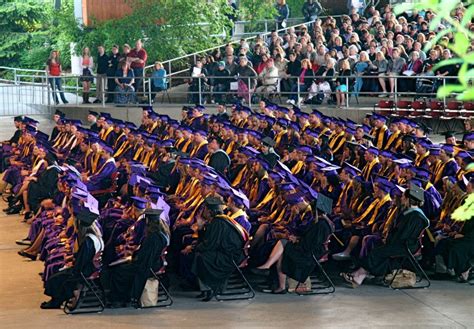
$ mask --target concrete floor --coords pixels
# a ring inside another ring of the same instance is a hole
[[[0,323],[2,328],[85,328],[138,328],[156,327],[189,328],[211,327],[228,328],[280,327],[307,328],[321,327],[328,328],[377,328],[381,327],[418,328],[474,328],[474,287],[459,283],[434,281],[431,288],[425,290],[395,291],[383,287],[366,285],[354,290],[338,285],[335,295],[317,296],[273,295],[258,293],[255,299],[250,301],[204,303],[194,300],[189,293],[172,291],[175,301],[171,308],[142,310],[128,309],[106,310],[101,314],[67,316],[61,310],[41,310],[38,305],[47,298],[42,293],[42,286],[38,273],[43,270],[41,262],[25,260],[16,254],[20,247],[13,242],[26,236],[28,225],[21,222],[19,215],[5,216],[2,211],[0,219]],[[5,208],[3,200],[0,207]]]

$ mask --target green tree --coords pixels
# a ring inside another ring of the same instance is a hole
[[[16,1],[14,0],[0,0],[0,66],[19,66],[22,56],[30,52],[33,45],[35,49],[39,47],[45,48],[44,45],[48,43],[48,38],[44,32],[46,27],[45,25],[48,15],[48,11],[44,9],[44,4],[39,1],[29,0]]]
[[[474,37],[474,32],[469,29],[474,18],[474,6],[471,1],[468,1],[469,5],[464,11],[462,19],[455,19],[456,13],[462,5],[462,2],[451,0],[419,0],[413,3],[405,3],[398,5],[394,10],[399,14],[404,12],[416,10],[421,11],[431,10],[436,16],[430,23],[430,29],[437,30],[441,23],[443,27],[427,45],[427,50],[439,42],[442,37],[447,36],[450,40],[447,46],[456,56],[448,60],[444,60],[435,68],[455,64],[460,64],[460,69],[458,75],[458,80],[456,84],[450,84],[439,88],[437,96],[441,98],[456,93],[457,100],[474,100],[474,88],[472,84],[474,83],[474,51],[473,47]]]

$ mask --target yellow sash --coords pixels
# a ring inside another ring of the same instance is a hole
[[[204,145],[208,144],[209,143],[205,140],[200,143],[200,144],[193,148],[190,154],[190,157],[194,157],[198,152]]]
[[[362,171],[362,178],[363,176],[365,180],[368,181],[370,177],[370,174],[374,166],[379,163],[379,160],[377,156],[372,162],[365,165]]]

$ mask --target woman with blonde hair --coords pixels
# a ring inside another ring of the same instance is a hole
[[[91,84],[93,80],[92,71],[94,65],[93,58],[90,54],[90,51],[88,47],[84,47],[82,52],[82,56],[80,58],[80,64],[82,75],[81,73],[80,81],[82,82],[83,90],[83,104],[90,104],[89,99],[89,95]]]
[[[348,92],[350,83],[346,77],[351,75],[351,70],[349,60],[345,59],[341,61],[340,65],[339,76],[336,82],[336,94],[337,108],[341,108],[345,106],[345,99],[346,95],[344,95]]]

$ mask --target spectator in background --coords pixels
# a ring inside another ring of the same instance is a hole
[[[386,60],[384,55],[382,51],[378,51],[376,55],[376,59],[373,63],[376,69],[380,86],[382,88],[382,92],[384,92],[379,95],[379,97],[385,97],[384,93],[385,94],[387,93],[386,88],[386,84],[385,79],[388,68],[388,61]]]
[[[311,86],[313,82],[314,78],[314,74],[311,63],[308,59],[301,60],[301,70],[297,82],[297,84],[293,85],[291,92],[292,92],[287,103],[295,105],[300,103],[303,99],[299,99],[300,93],[306,92]]]
[[[302,13],[304,17],[306,22],[308,22],[316,20],[318,16],[321,12],[322,11],[322,7],[318,0],[306,0],[302,8]]]
[[[290,52],[289,57],[289,61],[287,64],[286,76],[285,79],[282,84],[284,91],[288,92],[292,91],[293,87],[295,86],[297,82],[297,78],[296,77],[300,75],[301,69],[301,63],[297,58],[296,54],[294,52]]]
[[[131,46],[128,44],[124,44],[123,46],[123,50],[121,55],[119,59],[119,61],[128,61],[130,64],[129,54],[131,50]]]
[[[104,100],[105,96],[104,90],[106,90],[107,80],[107,74],[109,58],[107,54],[105,53],[105,49],[103,45],[99,45],[98,48],[97,66],[96,85],[96,99],[93,103],[100,103]]]
[[[289,13],[290,14],[288,5],[286,4],[286,0],[277,0],[276,9],[277,10],[277,14],[276,21],[278,25],[278,29],[282,29],[286,27],[287,25],[287,21],[289,17]]]
[[[198,59],[193,67],[191,68],[190,73],[191,79],[188,81],[189,85],[189,91],[190,93],[189,98],[189,102],[191,103],[200,105],[202,101],[202,97],[200,97],[205,88],[205,77],[208,75],[206,70],[203,66],[203,59]]]
[[[339,76],[336,82],[336,96],[337,108],[341,108],[345,106],[345,98],[350,86],[350,79],[345,78],[352,74],[350,64],[348,59],[344,59],[340,64]]]
[[[153,103],[155,99],[155,98],[157,94],[158,93],[162,91],[167,90],[167,81],[166,76],[167,74],[161,62],[157,61],[154,66],[154,70],[151,77],[151,88],[152,94],[151,99]]]
[[[225,66],[226,70],[228,70],[231,76],[235,76],[237,74],[238,66],[239,68],[238,64],[235,63],[235,59],[234,55],[231,54],[227,54],[225,60]]]
[[[119,63],[119,68],[115,74],[116,78],[115,79],[116,86],[115,103],[118,104],[122,104],[135,103],[135,90],[133,86],[134,82],[134,74],[133,70],[129,66],[129,65],[125,60]]]
[[[94,66],[93,59],[90,55],[90,51],[88,47],[84,47],[82,52],[82,56],[80,58],[80,66],[82,74],[81,73],[80,81],[82,82],[83,90],[83,104],[90,104],[89,100],[89,96],[90,88],[93,78],[92,71]]]
[[[59,102],[56,92],[59,91],[60,97],[64,104],[69,104],[65,97],[64,93],[62,89],[61,72],[62,72],[61,63],[59,56],[59,52],[56,50],[52,50],[46,64],[46,70],[48,78],[49,84],[51,85],[52,91],[53,99],[56,105],[60,103]]]
[[[412,51],[410,59],[404,66],[402,71],[402,75],[409,77],[419,75],[421,72],[423,64],[419,57],[419,53],[416,51]],[[400,91],[415,91],[415,81],[414,77],[409,79],[399,79],[400,83]]]
[[[108,91],[107,95],[107,99],[106,103],[112,103],[114,100],[114,93],[116,88],[115,75],[117,71],[120,58],[119,47],[118,45],[113,45],[110,55],[108,56],[107,67],[107,91]]]
[[[274,64],[274,60],[271,58],[266,61],[266,66],[263,70],[259,75],[259,79],[261,84],[258,88],[257,86],[256,92],[263,95],[263,97],[267,97],[270,94],[274,93],[277,89],[277,83],[279,83],[278,74],[278,70]]]
[[[359,57],[359,61],[355,63],[354,68],[354,74],[357,76],[355,82],[354,89],[354,93],[355,97],[358,97],[363,85],[363,81],[362,76],[366,73],[369,68],[371,64],[370,60],[367,53],[368,52],[362,51]]]
[[[246,57],[242,57],[239,62],[240,63],[236,73],[240,77],[238,81],[238,96],[244,100],[248,100],[252,92],[255,88],[256,84],[256,80],[257,74],[253,68],[248,65],[248,60]]]
[[[390,76],[389,80],[391,97],[393,95],[395,91],[395,87],[397,82],[397,78],[394,77],[396,76],[400,76],[403,70],[404,66],[406,62],[404,61],[406,60],[401,57],[400,56],[400,50],[398,47],[393,49],[392,54],[392,60],[389,66],[388,75]]]
[[[133,71],[135,76],[135,87],[136,91],[143,90],[143,80],[144,68],[146,64],[147,58],[147,51],[143,48],[143,44],[140,39],[136,41],[135,48],[130,51],[127,56],[130,63],[130,67]]]
[[[229,91],[230,87],[230,73],[225,67],[225,61],[220,61],[217,63],[218,67],[214,74],[216,77],[213,82],[213,86],[214,98],[215,102],[220,104],[225,96],[225,94]]]

